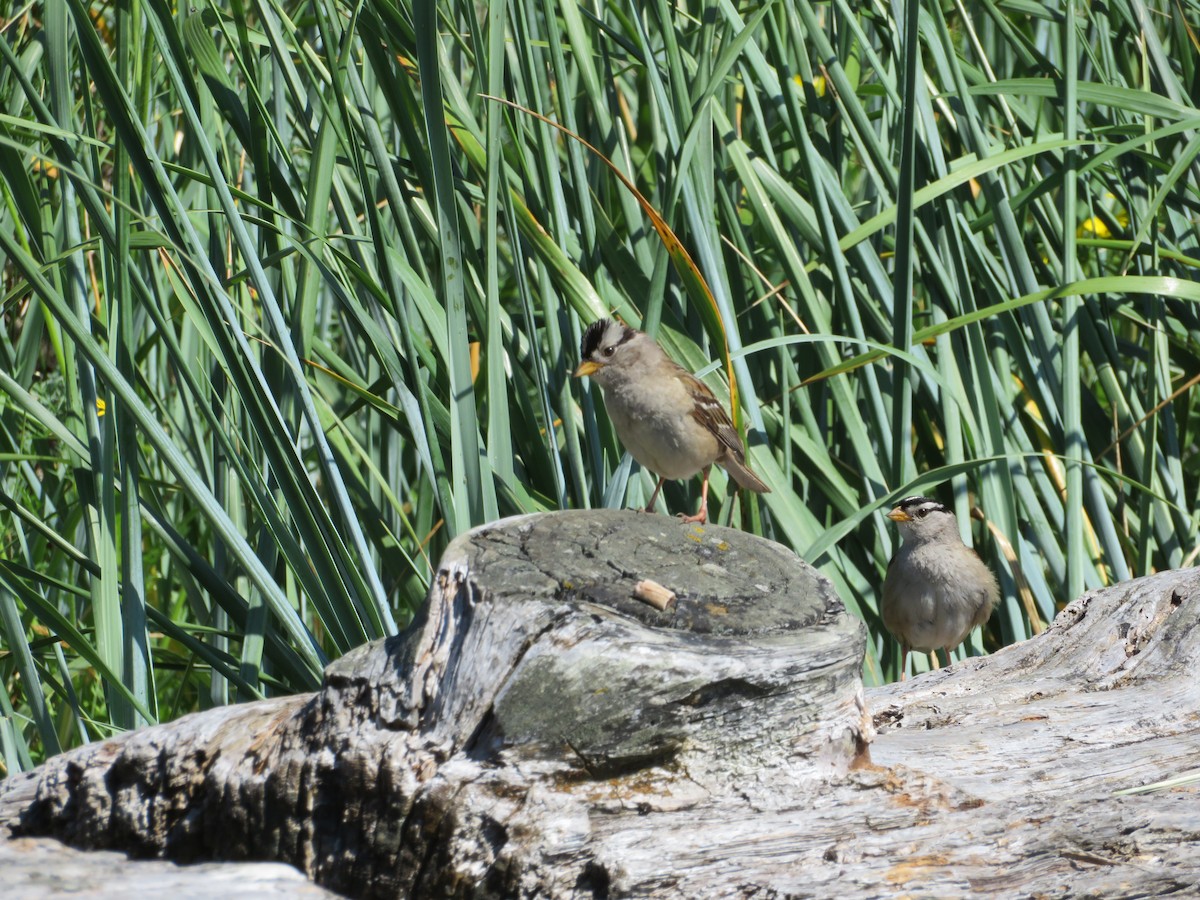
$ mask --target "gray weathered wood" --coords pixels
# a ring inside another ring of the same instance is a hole
[[[6,900],[45,900],[63,896],[78,900],[128,900],[139,897],[175,900],[258,900],[262,898],[281,898],[285,900],[334,900],[339,896],[310,882],[296,868],[278,863],[207,863],[185,866],[162,860],[137,860],[112,851],[79,851],[51,838],[23,838],[0,840],[0,895]]]
[[[321,692],[202,713],[60,756],[33,774],[0,784],[0,823],[86,847],[123,849],[185,861],[267,859],[291,862],[326,887],[355,896],[799,896],[966,895],[1141,896],[1200,889],[1200,811],[1195,788],[1148,796],[1114,796],[1113,791],[1195,768],[1200,749],[1200,693],[1193,674],[1200,649],[1200,580],[1194,570],[1168,573],[1082,597],[1039,639],[900,684],[862,692],[863,628],[842,610],[828,583],[786,549],[742,533],[627,512],[578,512],[523,518],[476,531],[453,544],[439,569],[424,617],[404,636],[358,649],[329,667]],[[677,593],[677,602],[661,613],[633,597],[633,586],[646,577]]]

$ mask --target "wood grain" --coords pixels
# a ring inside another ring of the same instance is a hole
[[[329,667],[321,692],[201,713],[59,756],[37,771],[0,783],[0,822],[19,834],[53,836],[78,846],[183,860],[277,860],[293,864],[320,884],[349,896],[756,897],[1152,896],[1200,890],[1200,810],[1194,786],[1140,797],[1113,793],[1191,769],[1200,755],[1200,693],[1194,673],[1200,649],[1200,579],[1194,570],[1169,572],[1083,596],[1037,639],[909,681],[863,692],[860,679],[865,634],[820,575],[781,546],[743,533],[631,512],[597,511],[523,517],[477,530],[453,543],[441,564],[422,619],[401,637],[359,648]],[[633,597],[633,586],[649,578],[676,594],[677,602],[661,612]]]

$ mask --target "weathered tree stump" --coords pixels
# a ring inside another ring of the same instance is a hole
[[[743,533],[633,513],[594,511],[523,517],[480,529],[455,542],[442,562],[423,616],[404,636],[358,649],[329,667],[320,692],[210,711],[58,756],[37,771],[0,783],[0,821],[22,834],[53,835],[76,845],[181,860],[277,860],[293,864],[323,885],[351,896],[877,896],[897,892],[950,897],[981,889],[1000,894],[1074,896],[1166,893],[1200,886],[1200,813],[1193,788],[1154,796],[1113,796],[1113,791],[1177,774],[1200,759],[1200,692],[1193,674],[1200,647],[1200,580],[1194,571],[1169,573],[1081,598],[1035,641],[863,696],[860,680],[864,629],[845,613],[827,581],[782,547]],[[646,578],[674,592],[676,601],[661,611],[634,596]],[[881,731],[875,743],[868,707]]]

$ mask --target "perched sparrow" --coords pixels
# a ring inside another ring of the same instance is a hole
[[[898,524],[903,540],[902,545],[890,562],[882,590],[882,616],[885,626],[900,640],[903,650],[901,671],[903,676],[909,651],[932,652],[936,668],[938,647],[945,650],[948,663],[950,651],[965,639],[972,629],[985,623],[1000,597],[996,577],[974,551],[961,542],[955,515],[937,500],[916,496],[902,500],[887,516]]]
[[[602,319],[589,326],[581,341],[581,362],[573,376],[590,376],[603,390],[606,409],[624,446],[640,464],[660,477],[646,510],[652,511],[665,479],[685,479],[703,469],[702,498],[699,512],[694,516],[683,516],[684,522],[706,522],[709,472],[713,462],[720,464],[739,485],[759,494],[770,490],[745,464],[744,445],[721,404],[703,383],[670,359],[650,336],[610,319]]]

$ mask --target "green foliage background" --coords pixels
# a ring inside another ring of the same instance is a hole
[[[878,587],[896,538],[880,513],[897,497],[925,491],[954,504],[965,532],[1000,574],[1005,600],[972,652],[1026,638],[1080,591],[1196,560],[1200,214],[1200,8],[1195,0],[1115,0],[1108,4],[811,2],[394,2],[64,3],[16,6],[0,31],[0,680],[0,752],[10,773],[68,746],[202,707],[314,686],[327,659],[404,625],[449,540],[473,526],[519,512],[643,504],[652,481],[624,458],[596,393],[570,377],[582,328],[609,312],[650,331],[724,397],[732,375],[752,462],[773,493],[728,503],[723,476],[713,478],[716,519],[780,540],[822,569],[870,631],[867,680],[895,678],[898,653],[877,617]],[[665,241],[606,159],[635,186],[680,244]],[[586,139],[601,155],[491,96],[534,110]],[[699,481],[667,490],[671,510],[696,504]]]

